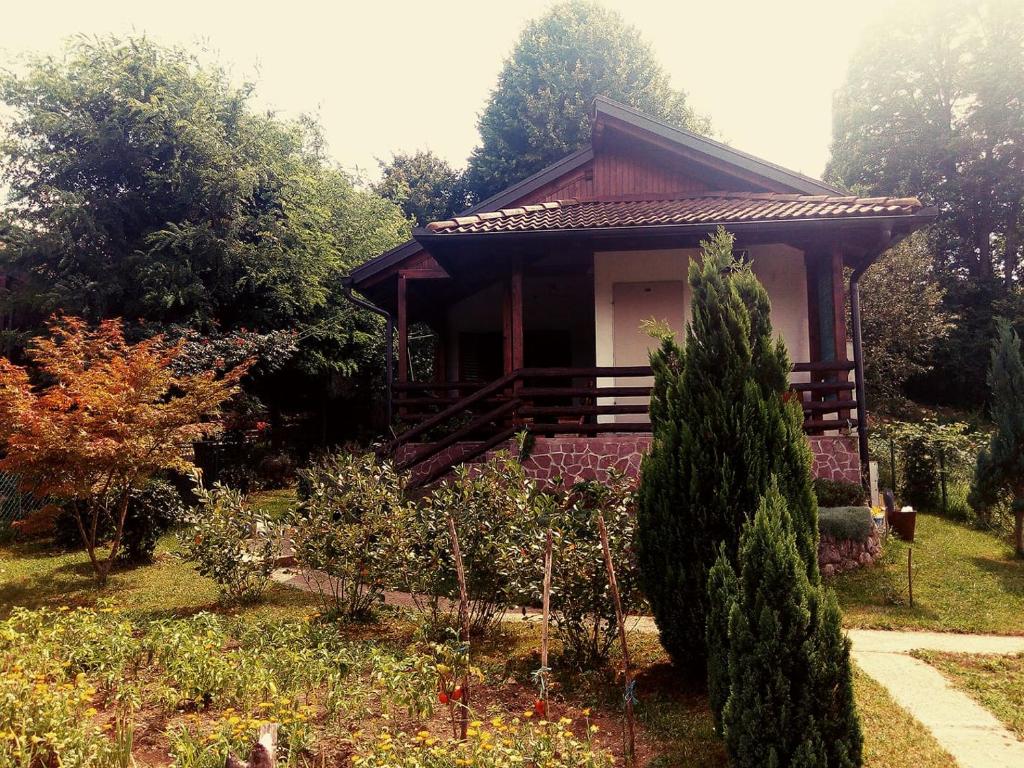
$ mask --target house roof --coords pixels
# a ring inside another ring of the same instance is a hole
[[[861,198],[850,196],[765,193],[704,193],[696,196],[656,200],[584,201],[574,199],[542,203],[471,214],[429,224],[425,232],[436,235],[534,232],[668,226],[687,224],[716,224],[856,218],[909,215],[923,211],[922,203],[916,198]]]
[[[612,130],[616,125],[633,129],[635,135],[656,139],[689,154],[690,158],[705,156],[763,178],[794,193],[809,194],[842,194],[842,191],[810,177],[794,172],[689,131],[676,127],[605,97],[599,96],[594,100],[593,121],[596,130],[606,123]],[[499,210],[524,198],[553,181],[593,160],[595,153],[593,139],[591,144],[564,157],[538,172],[464,211],[461,216]],[[424,247],[415,240],[409,240],[354,269],[348,279],[358,286],[420,252]]]

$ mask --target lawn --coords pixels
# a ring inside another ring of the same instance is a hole
[[[930,651],[916,651],[914,655],[935,666],[958,687],[963,689],[995,715],[1020,738],[1024,740],[1024,653],[1015,656],[947,653]]]
[[[991,534],[939,516],[918,514],[916,540],[913,545],[913,579],[914,607],[909,607],[907,589],[907,544],[890,537],[882,562],[871,568],[838,576],[830,582],[837,592],[847,626],[892,629],[916,629],[973,633],[1024,634],[1024,560],[1015,558],[1010,545]]]
[[[278,691],[290,691],[287,707],[309,706],[311,734],[299,735],[317,744],[325,758],[346,755],[359,746],[350,739],[353,732],[379,733],[382,727],[428,730],[439,738],[448,730],[441,712],[413,723],[400,705],[389,713],[375,702],[370,716],[363,704],[367,690],[379,692],[381,679],[364,659],[399,670],[386,679],[402,691],[423,690],[422,680],[409,671],[431,667],[411,616],[388,609],[376,625],[340,625],[331,630],[347,660],[344,690],[358,706],[326,717],[327,683],[315,676],[317,654],[298,664],[312,683],[295,679],[296,665],[274,665],[270,659],[287,658],[306,659],[311,650],[303,645],[272,646],[278,639],[301,636],[315,610],[311,596],[283,586],[272,586],[262,605],[224,612],[217,606],[215,586],[177,558],[174,537],[161,540],[155,565],[117,572],[103,592],[95,592],[84,553],[51,554],[42,543],[21,543],[0,547],[0,617],[8,617],[15,605],[56,610],[63,606],[105,606],[104,611],[87,614],[101,629],[87,634],[91,642],[111,643],[123,621],[133,622],[125,642],[102,646],[102,659],[157,630],[179,639],[195,631],[189,622],[200,621],[208,645],[197,657],[195,673],[217,681],[219,693],[197,708],[180,705],[183,671],[170,677],[133,666],[130,690],[144,700],[135,724],[136,757],[141,765],[166,766],[170,748],[187,749],[204,733],[218,749],[239,741],[231,721],[260,698],[259,686],[273,684]],[[681,688],[654,636],[633,633],[630,641],[638,669],[638,740],[643,765],[655,767],[725,768],[724,746],[714,735],[704,693]],[[474,648],[473,661],[484,673],[474,699],[488,717],[520,718],[534,697],[530,674],[537,666],[537,625],[516,623]],[[858,672],[855,685],[865,732],[867,765],[882,768],[950,765],[950,760],[921,725],[899,710],[885,691]],[[600,730],[599,743],[617,752],[620,744],[618,711],[622,692],[610,672],[575,673],[559,668],[555,662],[557,685],[552,698],[554,714],[571,718],[577,733],[587,707]],[[94,721],[114,728],[112,710],[118,697],[104,693],[112,675],[109,663],[89,667],[87,678],[98,690]],[[226,672],[236,661],[217,672],[217,655],[241,654],[251,673],[236,685]],[[209,627],[200,611],[219,614]],[[108,632],[101,623],[108,614],[115,623]],[[86,651],[75,651],[76,664],[84,663]],[[309,689],[299,696],[294,690],[303,684]],[[381,699],[396,698],[399,694],[380,693]]]

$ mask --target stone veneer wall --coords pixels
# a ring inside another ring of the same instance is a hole
[[[836,574],[872,565],[881,554],[881,541],[877,528],[873,527],[868,537],[864,542],[853,539],[838,539],[826,534],[820,535],[818,554],[819,565],[824,577],[830,577]]]
[[[642,457],[651,446],[650,434],[621,433],[589,437],[537,437],[524,464],[528,475],[540,481],[548,481],[560,476],[566,485],[583,480],[605,480],[612,468],[630,476],[638,476]],[[815,436],[808,438],[814,458],[813,470],[814,476],[856,483],[860,483],[860,471],[856,436]],[[443,462],[453,463],[479,443],[459,443],[447,449],[413,471],[414,478]],[[408,444],[400,448],[397,458],[401,460],[422,448],[421,444]],[[516,452],[515,441],[509,441],[502,449]]]

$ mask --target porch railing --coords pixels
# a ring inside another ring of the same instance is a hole
[[[535,435],[593,435],[602,433],[651,432],[648,416],[652,373],[649,365],[581,368],[522,368],[491,382],[396,383],[394,409],[404,427],[384,451],[395,455],[399,470],[414,470],[415,484],[426,484],[445,474],[454,464],[468,462],[524,430]],[[801,399],[805,417],[804,428],[810,435],[857,427],[854,383],[847,380],[854,364],[843,361],[794,364],[793,372],[808,374],[809,381],[792,383],[791,388]]]

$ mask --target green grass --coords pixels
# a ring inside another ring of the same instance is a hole
[[[927,651],[918,651],[913,654],[933,665],[990,711],[1020,738],[1024,740],[1024,654],[1010,656],[996,655],[976,655]]]
[[[296,507],[298,500],[295,487],[261,491],[254,493],[249,497],[249,501],[262,509],[271,519],[279,520]]]
[[[924,726],[896,704],[885,688],[856,668],[854,681],[855,693],[864,739],[864,768],[946,768],[955,764],[952,756],[941,747],[934,737]]]
[[[0,618],[6,617],[14,606],[29,607],[90,606],[102,599],[111,601],[114,607],[147,616],[188,615],[202,610],[223,611],[217,604],[217,590],[214,582],[196,573],[192,566],[178,557],[176,536],[169,534],[160,539],[154,565],[115,570],[104,589],[96,588],[85,551],[54,552],[50,543],[41,541],[18,542],[0,545]],[[258,618],[298,618],[310,615],[316,611],[314,596],[273,583],[267,591],[265,601],[255,607],[231,610]]]
[[[913,576],[914,608],[909,607],[907,589],[907,544],[890,537],[883,560],[874,567],[841,575],[830,581],[838,596],[847,626],[892,629],[916,629],[973,633],[1024,634],[1024,560],[1015,558],[1010,545],[991,534],[942,517],[918,514],[916,540],[913,546]]]

